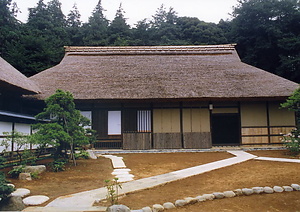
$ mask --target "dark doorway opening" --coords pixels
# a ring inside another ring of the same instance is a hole
[[[217,145],[239,145],[240,143],[240,127],[239,114],[212,114],[211,118],[212,126],[212,144],[216,146]]]

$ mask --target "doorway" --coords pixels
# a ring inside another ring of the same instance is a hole
[[[239,114],[231,113],[233,114],[212,114],[211,118],[212,128],[212,143],[214,146],[221,145],[219,146],[230,145],[239,145],[240,143],[240,121]]]

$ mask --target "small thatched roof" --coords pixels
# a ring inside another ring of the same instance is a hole
[[[297,88],[298,84],[241,62],[239,57],[233,45],[217,45],[213,46],[159,46],[137,47],[66,47],[66,54],[61,63],[30,78],[43,90],[39,97],[43,99],[53,94],[57,88],[72,92],[76,100],[85,100],[136,99],[205,99],[262,98],[287,97]]]
[[[12,91],[18,92],[22,94],[34,94],[39,93],[39,89],[36,84],[21,73],[12,66],[2,58],[0,56],[0,88],[1,90]]]

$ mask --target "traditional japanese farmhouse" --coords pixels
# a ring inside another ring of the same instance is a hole
[[[95,147],[110,148],[139,149],[192,148],[210,148],[215,145],[236,145],[273,144],[280,143],[280,133],[286,133],[295,127],[295,113],[278,108],[282,102],[298,88],[298,84],[241,62],[234,45],[216,45],[214,46],[163,46],[131,47],[65,47],[66,54],[61,63],[30,78],[39,86],[42,92],[35,97],[42,100],[55,93],[56,89],[63,89],[72,93],[78,108],[92,120],[92,128],[98,132],[98,141]]]
[[[39,93],[39,89],[34,82],[33,82],[0,57],[0,140],[3,139],[3,132],[12,132],[13,130],[29,134],[31,133],[31,124],[35,122],[35,117],[32,115],[27,114],[31,114],[32,107],[28,101],[22,97],[22,95],[35,94]],[[0,153],[2,150],[0,145],[0,147]],[[13,148],[13,146],[10,147]]]

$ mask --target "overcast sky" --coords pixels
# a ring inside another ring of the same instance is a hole
[[[109,20],[113,20],[116,12],[121,2],[125,13],[125,17],[127,18],[127,22],[132,26],[144,18],[151,18],[156,12],[159,7],[164,4],[166,8],[173,7],[180,17],[181,16],[198,17],[201,21],[218,23],[220,19],[229,19],[232,11],[232,7],[237,5],[237,0],[102,0],[102,5],[105,10],[104,14]],[[81,20],[86,23],[88,19],[99,0],[59,0],[62,4],[62,9],[64,14],[67,15],[76,2],[79,11],[81,15]],[[28,8],[36,7],[38,0],[12,0],[16,2],[22,13],[18,14],[17,18],[23,22],[26,22],[28,17]],[[44,0],[45,3],[51,0]]]

